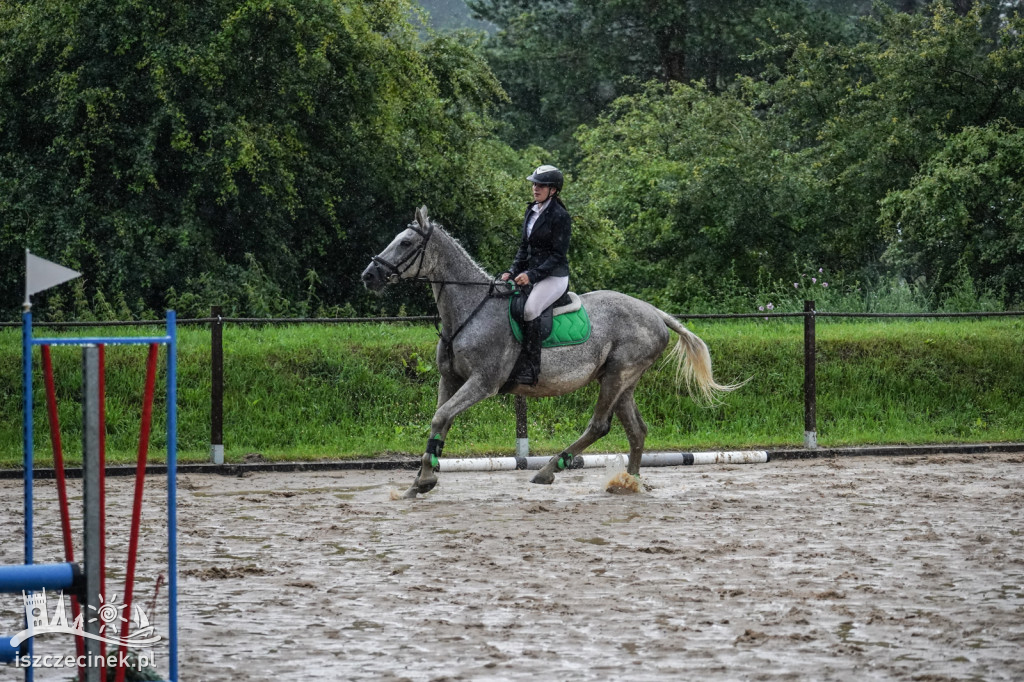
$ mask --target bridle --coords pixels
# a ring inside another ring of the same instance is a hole
[[[421,230],[412,223],[407,227],[421,236],[422,240],[418,246],[400,259],[397,263],[393,263],[377,255],[371,257],[371,261],[376,265],[378,269],[386,272],[388,281],[392,278],[399,280],[416,265],[416,271],[413,280],[419,280],[427,246],[435,228],[432,222],[428,222],[427,230]],[[403,264],[406,268],[402,269]]]
[[[420,277],[427,245],[434,231],[433,222],[428,222],[427,230],[421,230],[412,223],[407,227],[422,237],[421,243],[413,250],[394,263],[375,255],[371,259],[378,269],[387,273],[387,279],[401,280],[415,265],[416,269],[415,274],[408,280],[442,285],[437,294],[439,298],[447,285],[481,285],[488,286],[488,292],[476,307],[455,331],[449,337],[441,329],[439,315],[435,321],[435,326],[438,335],[445,347],[450,366],[454,365],[453,341],[491,298],[510,296],[517,290],[513,282],[501,282],[510,286],[503,290],[496,281],[484,282],[469,282],[450,280],[434,280]]]

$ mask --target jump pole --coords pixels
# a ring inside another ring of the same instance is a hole
[[[712,452],[654,452],[644,453],[641,460],[641,466],[646,468],[655,467],[725,464],[765,463],[769,461],[768,451],[716,451]],[[439,471],[444,472],[535,470],[539,470],[549,461],[549,457],[532,456],[516,457],[477,458],[443,458],[439,460]],[[598,468],[612,466],[628,461],[628,454],[596,454],[594,455],[578,455],[573,458],[572,469]]]
[[[141,519],[146,462],[148,451],[153,399],[158,352],[158,346],[151,343],[148,355],[146,381],[144,390],[142,419],[137,457],[135,492],[133,503],[123,601],[125,612],[130,613],[133,599],[135,570]],[[126,668],[120,664],[121,656],[128,648],[122,644],[118,649],[118,665],[115,676],[115,682],[125,682]],[[122,623],[121,634],[122,640],[127,639],[129,632],[129,622],[126,618]]]
[[[101,358],[99,346],[91,344],[82,347],[83,385],[83,425],[82,429],[83,447],[84,539],[85,583],[83,610],[88,615],[90,607],[96,613],[103,596],[102,480],[101,476],[102,456],[102,440],[100,433],[103,429],[102,417]],[[85,682],[99,682],[105,667],[88,664],[99,660],[103,651],[99,640],[88,636],[84,643],[86,659]],[[100,636],[100,626],[98,619],[85,617],[83,625],[86,633],[96,637]]]
[[[64,464],[62,443],[60,433],[59,414],[57,406],[55,382],[51,355],[49,346],[43,345],[41,349],[41,355],[45,386],[52,448],[54,459],[54,466],[65,555],[65,561],[74,563],[74,553]],[[81,607],[77,593],[70,596],[72,620],[77,620],[81,611]],[[85,654],[83,638],[75,637],[76,655],[81,656]],[[84,674],[81,670],[78,678],[84,682]]]

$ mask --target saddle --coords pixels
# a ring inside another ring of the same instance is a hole
[[[537,321],[540,325],[540,335],[543,340],[542,348],[579,344],[587,340],[590,335],[590,321],[580,298],[576,293],[567,291],[548,308],[546,308]],[[522,333],[521,326],[524,322],[523,316],[527,297],[519,294],[511,296],[509,304],[509,321],[516,339],[522,343]]]

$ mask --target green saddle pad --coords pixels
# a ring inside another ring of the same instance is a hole
[[[591,327],[590,320],[585,308],[582,305],[578,311],[563,314],[553,317],[552,331],[542,343],[543,348],[580,344],[588,340],[591,333]],[[511,299],[509,309],[509,321],[514,335],[517,341],[522,342],[523,338],[521,327],[513,318],[511,314]]]

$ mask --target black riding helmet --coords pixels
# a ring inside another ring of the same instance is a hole
[[[564,177],[561,171],[554,166],[550,165],[541,165],[526,179],[530,182],[543,185],[553,186],[560,192],[563,186],[564,181]]]

